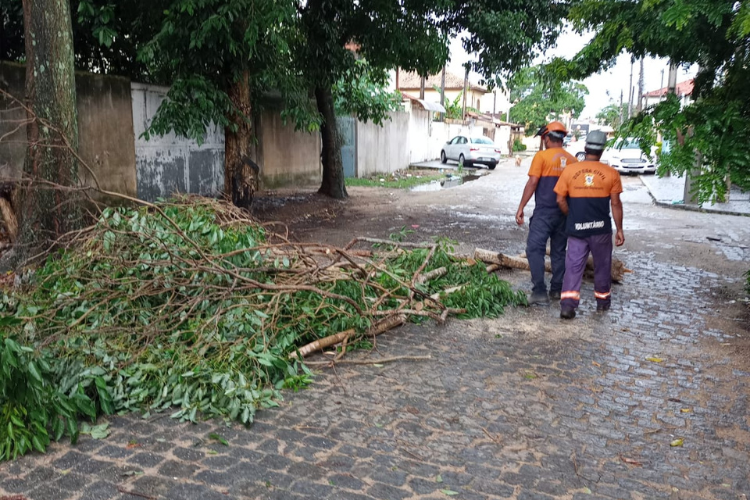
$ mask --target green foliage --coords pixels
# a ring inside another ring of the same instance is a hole
[[[445,99],[444,106],[446,110],[445,118],[450,119],[461,120],[463,117],[462,110],[463,90],[461,90],[454,100],[451,101],[447,96]],[[434,90],[439,93],[441,91],[440,87],[433,86]]]
[[[628,103],[624,103],[620,106],[619,104],[611,104],[603,108],[596,116],[600,123],[611,126],[614,129],[618,129],[622,124],[625,118],[627,118],[628,112]]]
[[[558,83],[546,80],[544,73],[539,67],[531,67],[518,72],[509,80],[508,85],[510,89],[510,100],[515,103],[511,109],[510,114],[511,120],[518,123],[524,123],[528,135],[536,132],[539,128],[554,119],[560,119],[565,113],[570,113],[573,118],[577,118],[585,107],[585,96],[588,95],[588,90],[583,84],[575,82]]]
[[[513,142],[512,148],[513,152],[517,152],[526,151],[527,147],[520,139],[516,138]]]
[[[343,76],[333,85],[333,94],[337,113],[343,115],[353,115],[363,122],[372,121],[378,125],[383,125],[389,118],[389,113],[401,109],[402,96],[397,92],[390,93],[385,89],[388,79],[388,73],[381,69],[373,68],[363,58],[355,61],[353,66],[344,71]]]
[[[640,136],[644,148],[654,144],[657,134],[663,134],[665,141],[660,159],[662,172],[686,173],[695,177],[699,201],[722,200],[725,194],[727,177],[743,189],[750,189],[750,88],[747,84],[750,73],[750,11],[746,2],[730,2],[723,0],[641,0],[625,2],[607,2],[599,0],[579,0],[571,9],[570,20],[578,31],[594,31],[595,36],[587,46],[570,60],[555,59],[545,70],[548,77],[563,80],[583,78],[611,65],[620,53],[627,52],[636,57],[649,56],[669,58],[676,64],[699,64],[693,92],[694,103],[681,108],[675,99],[660,103],[626,124],[622,133]]]
[[[14,459],[32,450],[44,452],[52,439],[58,440],[66,433],[75,444],[79,433],[78,420],[80,416],[96,417],[96,409],[89,395],[98,391],[91,378],[79,373],[65,373],[66,360],[57,360],[44,350],[40,351],[18,342],[10,336],[5,336],[0,351],[0,460]],[[4,327],[17,326],[22,322],[12,317],[6,317],[1,319]]]
[[[258,409],[276,406],[282,388],[297,390],[310,384],[310,372],[290,355],[305,343],[352,328],[362,335],[384,313],[398,308],[411,291],[406,285],[428,256],[427,248],[388,254],[364,281],[356,279],[358,268],[336,270],[336,279],[312,278],[307,282],[299,280],[310,257],[280,248],[297,248],[283,242],[223,202],[186,197],[154,208],[105,210],[97,224],[86,237],[49,259],[37,270],[30,285],[3,295],[0,304],[0,324],[4,327],[0,363],[0,458],[16,457],[33,449],[44,450],[50,441],[67,433],[74,442],[78,434],[78,418],[125,412],[161,412],[173,408],[171,417],[192,421],[213,416],[249,424]],[[449,306],[466,309],[465,317],[498,315],[506,306],[525,304],[525,295],[485,271],[483,265],[466,266],[449,255],[451,242],[442,242],[424,271],[446,266],[451,270],[441,278],[417,286],[424,295],[437,293],[448,287],[463,285],[462,291],[445,299]],[[412,232],[404,229],[394,237],[394,246]],[[107,434],[98,426],[83,429],[95,435]],[[412,321],[424,321],[424,316],[411,316]],[[369,309],[381,297],[375,312]],[[361,339],[352,337],[352,346]]]

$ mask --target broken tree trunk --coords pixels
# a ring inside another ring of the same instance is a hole
[[[489,264],[499,265],[503,267],[526,270],[530,270],[527,258],[525,254],[515,257],[506,255],[488,250],[480,249],[475,250],[474,258]],[[626,273],[632,273],[632,270],[625,267],[624,263],[613,256],[611,268],[611,276],[613,281],[618,282],[622,281]],[[587,277],[593,277],[593,258],[589,255],[584,275]],[[545,272],[551,272],[551,263],[545,260]]]
[[[344,341],[346,339],[355,333],[354,330],[348,330],[315,341],[300,348],[299,351],[301,358],[309,354]],[[390,330],[405,323],[407,319],[406,314],[395,314],[384,319],[374,324],[365,334],[366,337],[375,336]],[[298,357],[296,352],[288,356],[293,359]]]
[[[530,269],[527,259],[524,257],[511,256],[488,250],[476,248],[474,255],[474,259],[490,264],[498,265],[502,267],[526,270]],[[547,272],[551,272],[551,266],[549,263],[545,263],[545,268]]]
[[[18,221],[11,201],[11,197],[10,193],[7,197],[4,194],[0,196],[0,213],[8,235],[9,243],[15,243],[18,235]]]

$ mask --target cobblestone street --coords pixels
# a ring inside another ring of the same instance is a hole
[[[112,435],[99,441],[83,435],[78,444],[56,443],[46,455],[34,454],[0,466],[0,497],[36,500],[172,499],[203,500],[232,498],[361,500],[444,499],[588,500],[593,499],[747,500],[750,493],[750,359],[747,305],[740,304],[742,275],[750,266],[750,218],[656,208],[638,178],[626,178],[624,196],[626,245],[615,253],[633,272],[614,288],[612,311],[596,314],[592,283],[584,282],[580,316],[571,322],[560,321],[558,307],[511,310],[502,318],[405,326],[378,337],[376,349],[348,354],[347,360],[426,355],[431,359],[369,365],[344,364],[319,370],[312,386],[299,392],[286,391],[280,408],[260,411],[250,429],[210,421],[195,425],[176,422],[165,413],[143,419],[135,415],[108,418]],[[383,194],[370,208],[355,204],[341,217],[311,228],[303,237],[341,243],[358,234],[388,237],[376,222],[392,230],[417,224],[415,241],[443,234],[459,241],[463,250],[478,247],[521,253],[526,233],[512,222],[527,171],[507,163],[472,183],[436,193]],[[526,291],[530,288],[528,272],[507,270],[500,275]],[[364,190],[350,190],[353,204]],[[227,446],[209,437],[213,432],[226,440]]]

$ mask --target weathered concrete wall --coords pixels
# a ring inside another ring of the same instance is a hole
[[[168,87],[133,83],[132,88],[132,105],[134,121],[139,198],[150,200],[180,192],[212,196],[222,193],[224,182],[224,131],[215,125],[207,129],[203,144],[177,136],[173,133],[160,137],[151,137],[148,141],[141,137],[167,93]],[[270,188],[319,182],[321,175],[319,135],[295,131],[293,125],[283,123],[280,113],[280,101],[270,97],[263,102],[263,110],[255,123],[258,140],[252,157],[261,168],[261,187]]]
[[[357,144],[356,153],[357,177],[364,177],[377,173],[391,172],[408,167],[410,163],[409,130],[410,114],[405,112],[393,112],[389,114],[391,119],[385,122],[382,127],[371,122],[366,123],[358,122],[356,137]]]
[[[173,133],[160,137],[152,137],[148,140],[142,137],[143,132],[147,129],[159,106],[166,96],[168,88],[154,85],[131,83],[133,124],[135,135],[135,143],[138,198],[149,201],[179,193],[189,193],[212,196],[220,193],[223,188],[224,178],[224,135],[222,130],[215,126],[207,129],[203,144],[177,136]]]
[[[79,138],[79,154],[96,176],[102,189],[132,196],[136,196],[136,181],[134,135],[129,80],[119,77],[76,72],[76,84]],[[22,124],[26,117],[25,111],[12,102],[0,102],[0,137],[4,137],[0,142],[0,175],[19,177],[23,169],[26,145],[26,128]],[[2,62],[0,66],[0,86],[12,95],[22,100],[24,95],[25,67],[18,64]],[[88,185],[94,185],[91,176],[85,168],[79,168],[80,179]],[[4,136],[15,130],[11,135]]]
[[[268,188],[275,188],[280,186],[314,184],[320,182],[322,177],[321,152],[321,141],[319,133],[308,133],[295,130],[292,123],[285,124],[281,116],[281,104],[279,100],[270,97],[264,100],[263,109],[257,125],[257,131],[259,136],[258,163],[261,167],[261,178],[262,186]]]

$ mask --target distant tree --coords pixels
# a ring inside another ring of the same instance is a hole
[[[692,104],[682,107],[676,97],[671,97],[636,116],[625,125],[622,133],[640,138],[641,147],[649,151],[660,133],[671,147],[663,149],[660,159],[660,169],[678,174],[686,173],[692,177],[700,201],[724,199],[727,189],[727,178],[744,189],[750,189],[750,86],[746,85],[750,77],[750,2],[721,0],[636,0],[624,2],[606,2],[598,0],[578,0],[567,17],[576,30],[595,32],[592,41],[570,60],[560,59],[553,61],[546,69],[549,76],[561,80],[580,79],[612,65],[619,53],[626,52],[637,58],[647,56],[668,58],[676,64],[697,64],[700,68],[695,79]],[[696,169],[696,152],[700,153],[700,163]]]
[[[78,133],[72,28],[68,1],[23,0],[23,13],[25,36],[26,81],[26,101],[32,115],[27,130],[28,143],[23,172],[32,182],[21,189],[18,206],[19,236],[14,257],[17,263],[21,263],[41,246],[48,244],[67,232],[78,228],[82,223],[78,196],[73,188],[78,185],[78,164],[75,157],[78,146]]]
[[[575,82],[567,82],[560,84],[551,83],[543,79],[539,67],[531,67],[519,71],[509,79],[508,84],[510,91],[510,100],[515,103],[511,109],[510,114],[511,121],[525,124],[527,134],[533,134],[542,126],[552,119],[560,119],[565,113],[570,113],[573,118],[578,118],[585,106],[585,97],[589,93],[585,85]]]
[[[616,104],[611,104],[603,108],[596,116],[600,123],[611,126],[615,130],[621,126],[628,113],[628,103],[623,103],[622,105]]]

